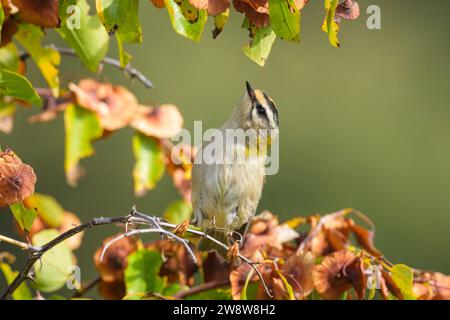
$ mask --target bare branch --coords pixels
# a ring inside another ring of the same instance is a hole
[[[18,247],[24,250],[30,250],[34,251],[39,250],[39,248],[24,242],[19,241],[8,237],[3,235],[0,235],[0,242],[2,242],[2,241],[13,245]]]
[[[103,64],[107,64],[115,67],[121,70],[128,74],[131,78],[135,78],[139,80],[145,87],[150,89],[154,86],[151,80],[149,79],[143,74],[138,70],[134,68],[129,64],[122,68],[119,60],[108,57],[104,57],[101,62]],[[74,57],[78,57],[76,53],[73,49],[53,46],[51,46],[61,54],[68,56]],[[19,55],[21,60],[27,60],[30,56],[28,52],[23,52]]]

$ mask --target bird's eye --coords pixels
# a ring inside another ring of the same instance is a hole
[[[260,105],[257,105],[256,108],[258,114],[262,116],[265,116],[266,115],[266,111],[264,107]]]

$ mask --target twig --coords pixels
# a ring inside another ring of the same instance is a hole
[[[191,288],[187,290],[178,292],[178,293],[174,295],[174,298],[178,299],[182,299],[188,296],[203,292],[209,290],[217,288],[223,286],[227,285],[231,282],[230,281],[228,277],[223,279],[207,282]]]
[[[9,243],[13,243],[27,250],[30,255],[28,260],[20,272],[13,281],[6,289],[4,293],[0,296],[0,300],[9,299],[14,292],[20,285],[24,281],[29,277],[30,271],[37,260],[39,260],[43,254],[55,246],[78,233],[99,225],[122,224],[126,226],[130,224],[151,226],[150,228],[136,229],[128,231],[112,240],[105,245],[100,259],[102,259],[105,252],[112,243],[126,237],[138,234],[153,233],[158,233],[183,244],[193,261],[196,262],[196,257],[189,245],[189,241],[180,237],[165,229],[163,227],[174,229],[177,225],[162,221],[160,218],[150,216],[137,211],[134,206],[128,215],[119,217],[99,218],[94,218],[89,222],[70,229],[44,245],[39,247],[25,244],[3,236]],[[238,254],[240,258],[251,266],[259,276],[267,295],[272,296],[263,278],[261,273],[256,266],[261,262],[254,262],[242,255]],[[201,231],[190,229],[185,231],[203,237],[213,242],[227,250],[230,248],[227,245]]]
[[[81,297],[90,290],[99,284],[101,280],[101,276],[98,276],[96,277],[87,283],[81,286],[81,288],[71,297],[74,298],[79,298]]]
[[[101,63],[107,64],[115,67],[127,73],[131,78],[135,78],[139,80],[146,88],[153,88],[153,82],[149,79],[143,74],[138,70],[134,68],[129,64],[123,68],[118,60],[108,57],[104,57],[101,61]],[[74,57],[78,57],[76,52],[72,48],[67,48],[51,46],[61,54],[68,56]],[[30,56],[28,52],[23,52],[19,55],[21,60],[27,60]]]
[[[91,220],[91,221],[73,228],[63,233],[62,234],[46,244],[40,247],[29,246],[28,250],[30,255],[25,265],[20,272],[13,281],[6,289],[4,293],[0,296],[0,300],[9,299],[11,296],[20,285],[24,281],[29,277],[29,273],[36,261],[40,259],[43,254],[65,240],[73,236],[78,233],[91,228],[95,226],[104,225],[114,224],[119,223],[125,223],[130,218],[130,214],[126,216],[119,217],[99,218],[95,218]]]
[[[2,242],[2,241],[13,245],[18,247],[24,250],[35,250],[39,248],[27,243],[16,240],[3,235],[0,235],[0,242]]]

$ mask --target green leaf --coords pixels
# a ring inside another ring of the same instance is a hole
[[[200,41],[201,37],[203,31],[207,20],[207,10],[199,10],[192,6],[189,2],[189,0],[164,0],[172,25],[173,29],[178,33],[183,36],[187,38],[196,41]]]
[[[71,275],[70,268],[73,264],[72,253],[64,241],[46,252],[43,255],[34,265],[35,275],[35,284],[38,290],[45,292],[52,292],[57,290],[64,286],[70,273]],[[59,234],[57,230],[53,229],[48,229],[38,233],[33,236],[32,241],[34,245],[41,246],[56,238]]]
[[[250,281],[254,273],[254,272],[253,268],[247,275],[247,277],[241,292],[241,296],[240,299],[243,300],[248,300],[247,295],[247,290],[249,286]]]
[[[0,4],[0,42],[1,40],[1,34],[2,28],[4,21],[5,16],[4,13],[3,7],[1,3]]]
[[[32,296],[30,291],[28,287],[24,281],[15,291],[12,295],[13,299],[16,300],[32,300]],[[18,271],[13,271],[8,263],[0,262],[0,269],[2,272],[8,285],[10,285],[19,273]]]
[[[261,66],[264,66],[270,53],[273,44],[275,40],[276,36],[271,27],[269,26],[264,27],[260,27],[250,26],[251,34],[251,39],[250,43],[243,48],[246,55],[252,60]]]
[[[9,96],[14,98],[23,100],[29,102],[33,104],[40,104],[41,100],[39,96],[31,84],[28,79],[17,73],[9,71],[5,69],[0,69],[0,96]]]
[[[15,37],[23,47],[24,47],[38,67],[49,86],[52,90],[52,94],[57,98],[59,95],[60,85],[58,65],[60,64],[61,58],[59,53],[56,49],[49,47],[43,47],[41,41],[45,34],[40,27],[34,25],[21,23],[19,26],[19,30]]]
[[[164,173],[165,167],[164,155],[159,144],[154,138],[146,136],[137,132],[133,137],[133,152],[136,160],[133,172],[135,195],[142,196],[148,190],[153,189]]]
[[[325,0],[326,17],[322,25],[322,31],[328,34],[329,41],[331,45],[337,48],[340,46],[339,39],[338,41],[337,34],[339,30],[339,24],[334,20],[337,4],[338,6],[338,0]]]
[[[141,249],[128,256],[128,265],[125,271],[125,282],[127,295],[131,295],[151,293],[160,293],[164,290],[165,283],[164,279],[158,276],[163,261],[160,252],[145,249]]]
[[[37,214],[36,210],[27,208],[20,202],[13,204],[10,206],[10,210],[11,210],[15,218],[22,230],[30,231],[33,223],[37,215]]]
[[[270,24],[272,28],[276,35],[282,39],[292,41],[300,41],[300,10],[297,9],[294,3],[294,0],[269,0],[269,8]]]
[[[3,68],[13,72],[19,72],[19,53],[17,49],[17,48],[13,42],[12,42],[7,45],[1,48],[0,49],[0,68]]]
[[[120,0],[96,0],[97,13],[109,35],[116,33],[119,51],[121,66],[124,67],[129,63],[131,57],[124,49],[124,43],[142,43],[142,29],[139,20],[139,0],[133,0],[126,1]]]
[[[178,224],[186,220],[190,220],[190,218],[192,214],[192,207],[190,204],[183,200],[177,200],[168,205],[163,215],[164,218],[171,222],[175,224]]]
[[[403,264],[397,264],[392,267],[391,271],[391,275],[392,279],[399,288],[405,300],[416,300],[412,292],[413,284],[413,272],[410,267]]]
[[[38,193],[34,193],[33,195],[29,197],[25,200],[25,204],[27,208],[32,208],[37,210],[37,212],[44,222],[50,227],[54,228],[58,228],[62,224],[64,215],[64,210],[61,205],[57,202],[55,198],[51,196]]]
[[[79,160],[93,155],[95,151],[92,145],[92,141],[101,137],[103,132],[97,115],[77,105],[72,104],[68,106],[65,111],[64,118],[66,138],[65,139],[65,165],[66,179],[71,186],[76,186],[78,180],[83,173],[83,170],[79,164]]]
[[[105,56],[108,50],[109,42],[109,37],[98,16],[89,15],[89,6],[86,0],[79,0],[77,4],[81,11],[79,28],[73,27],[71,19],[75,19],[75,17],[64,15],[61,19],[61,28],[56,29],[60,35],[75,51],[86,67],[93,72],[97,71],[99,64]],[[65,8],[60,6],[60,13]],[[67,9],[67,3],[63,2],[64,5]]]
[[[226,11],[216,16],[214,16],[214,24],[215,28],[212,33],[214,39],[223,31],[224,27],[228,21],[229,15],[229,9],[226,10]]]

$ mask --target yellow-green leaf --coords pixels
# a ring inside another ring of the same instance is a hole
[[[11,210],[15,218],[22,230],[30,231],[33,223],[37,215],[37,214],[36,210],[27,208],[20,202],[19,202],[10,206],[10,210]]]
[[[137,132],[133,137],[133,151],[135,159],[136,160],[133,172],[135,194],[138,196],[142,196],[146,191],[154,188],[156,184],[161,178],[165,170],[164,155],[158,142],[154,138],[146,136]]]
[[[17,48],[13,42],[12,42],[7,45],[1,48],[0,49],[0,67],[8,70],[14,72],[19,72],[19,53],[17,49]]]
[[[400,289],[405,300],[416,300],[412,292],[413,284],[413,280],[414,276],[411,268],[403,264],[397,264],[392,267],[391,271],[391,275],[392,279],[399,288]]]
[[[83,173],[83,169],[79,164],[80,160],[93,155],[95,151],[92,145],[92,141],[101,137],[103,132],[100,122],[97,115],[77,105],[72,104],[67,107],[64,114],[65,132],[65,165],[66,179],[69,184],[73,186],[76,186],[78,180]]]
[[[29,102],[33,104],[40,104],[41,100],[39,96],[31,84],[28,79],[17,73],[9,71],[5,69],[0,69],[0,96],[8,96],[19,99]]]
[[[171,22],[173,28],[176,32],[191,40],[200,41],[202,33],[207,20],[207,11],[202,9],[200,11],[190,4],[189,0],[164,0]]]
[[[51,196],[38,193],[34,193],[33,195],[25,199],[24,203],[27,208],[31,208],[36,209],[40,217],[49,227],[58,228],[62,224],[64,215],[64,210],[61,205],[57,202],[55,198]]]
[[[31,300],[32,298],[31,292],[25,282],[23,282],[15,291],[12,295],[13,300]],[[0,269],[2,272],[8,285],[11,284],[16,277],[19,273],[18,271],[13,271],[10,266],[6,263],[0,261]]]
[[[214,17],[214,24],[215,28],[212,32],[213,36],[214,39],[221,33],[224,28],[224,27],[228,21],[229,15],[229,9],[227,9],[227,10]]]
[[[130,62],[131,57],[124,49],[124,43],[142,43],[142,29],[139,20],[139,0],[133,0],[126,1],[120,0],[96,0],[97,13],[107,32],[111,35],[116,33],[118,45],[121,65],[123,68]]]
[[[18,33],[14,36],[27,51],[38,67],[49,86],[52,90],[52,92],[55,97],[59,96],[60,85],[58,65],[60,64],[61,58],[58,51],[51,47],[44,47],[41,42],[41,41],[45,34],[40,27],[29,24],[20,24]]]
[[[72,26],[70,19],[76,18],[64,15],[61,21],[61,27],[57,29],[57,30],[60,35],[75,51],[83,63],[87,67],[93,72],[97,71],[99,64],[105,56],[108,50],[109,42],[109,37],[98,16],[96,15],[89,15],[89,11],[90,7],[86,0],[78,0],[77,5],[80,10],[79,28]],[[64,3],[64,7],[60,8],[60,14],[65,13],[64,8],[66,8],[68,4],[66,0]]]
[[[71,273],[70,270],[73,263],[72,253],[64,241],[46,252],[43,255],[34,265],[35,275],[35,284],[38,290],[45,292],[53,292],[63,287]],[[41,246],[56,238],[59,234],[57,230],[53,229],[47,229],[35,234],[32,239],[33,245]]]
[[[293,0],[269,0],[269,8],[270,24],[273,30],[277,36],[284,40],[295,41],[300,41],[300,11],[295,5]]]
[[[277,269],[277,273],[281,280],[282,280],[283,284],[285,287],[288,293],[288,296],[289,300],[296,300],[293,288],[292,287],[282,273],[278,270]]]
[[[186,220],[190,220],[190,218],[192,214],[192,207],[190,204],[183,200],[177,200],[168,205],[163,215],[164,218],[169,221],[173,223],[178,224]]]
[[[328,34],[329,41],[331,45],[337,48],[340,46],[339,40],[338,39],[337,34],[339,30],[339,24],[334,20],[337,4],[338,6],[338,0],[325,0],[325,2],[326,16],[322,25],[322,31]]]
[[[163,262],[162,257],[160,252],[145,249],[141,249],[128,256],[128,265],[125,271],[125,282],[127,295],[136,295],[150,293],[161,293],[165,286],[165,280],[159,276],[160,268]]]
[[[260,27],[250,26],[251,34],[251,39],[250,43],[243,48],[246,55],[252,60],[261,66],[264,66],[270,53],[273,44],[275,40],[276,36],[271,27],[269,26],[264,27]]]

